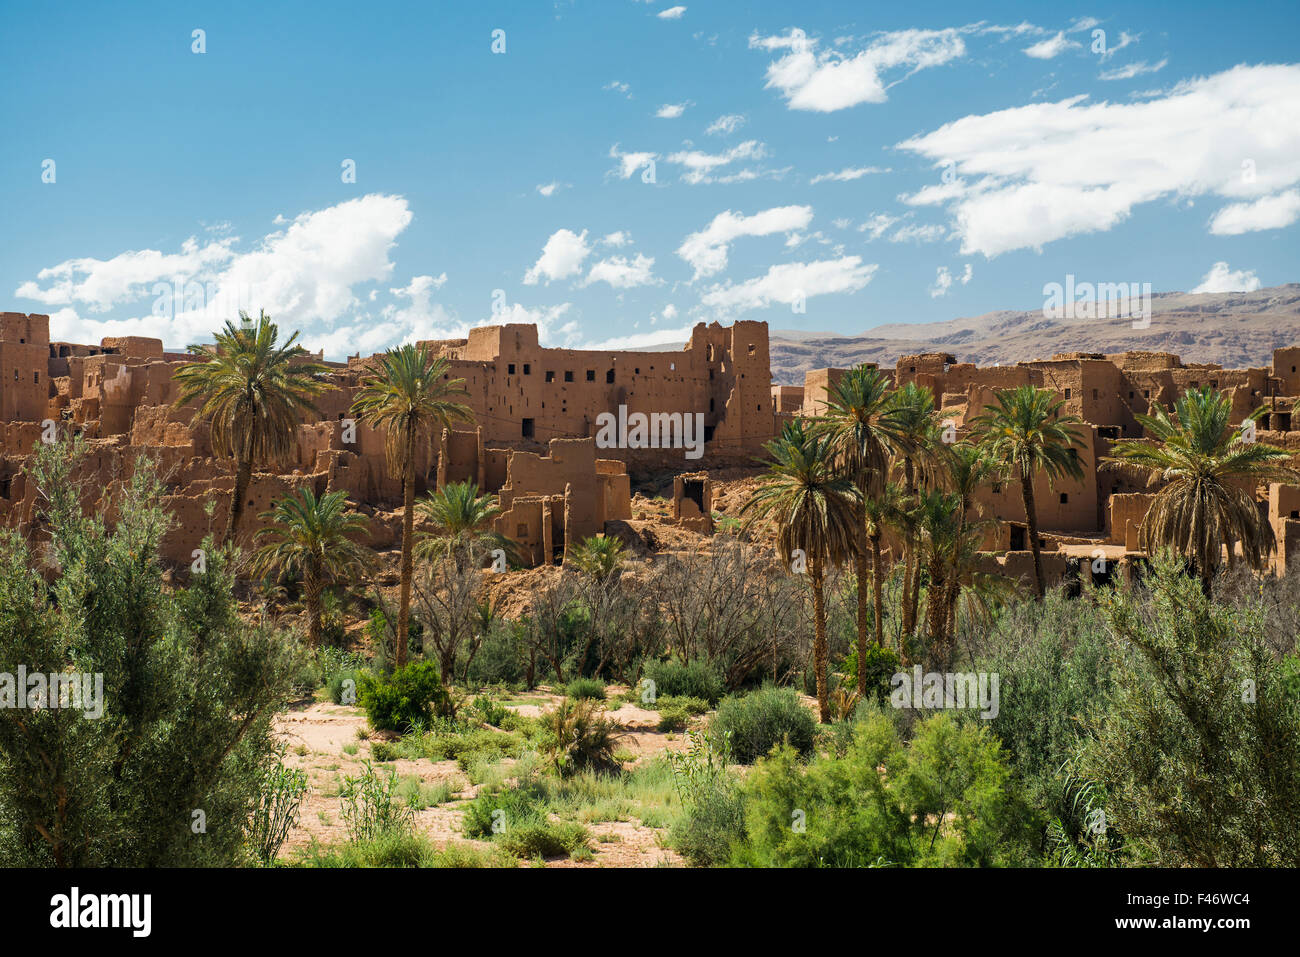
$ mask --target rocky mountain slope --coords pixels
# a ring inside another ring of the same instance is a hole
[[[1176,292],[1152,295],[1150,327],[1136,330],[1129,319],[1047,319],[1041,309],[1030,312],[999,311],[980,316],[935,323],[879,325],[856,337],[836,337],[827,334],[773,330],[769,342],[774,383],[802,385],[806,370],[828,367],[846,367],[866,361],[892,368],[900,355],[942,351],[982,366],[1011,364],[1064,352],[1116,353],[1131,350],[1164,351],[1178,354],[1185,363],[1217,363],[1228,368],[1268,366],[1273,348],[1300,344],[1300,282],[1250,292],[1195,294]]]

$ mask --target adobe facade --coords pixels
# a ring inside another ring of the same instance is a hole
[[[474,481],[483,492],[500,494],[498,530],[516,540],[532,562],[557,561],[570,543],[603,530],[604,523],[631,517],[629,468],[651,471],[750,463],[775,430],[765,323],[739,322],[731,326],[697,324],[684,350],[654,352],[543,349],[535,325],[504,325],[473,329],[467,339],[427,343],[450,363],[449,378],[462,378],[474,420],[435,435],[417,457],[418,493],[451,481]],[[105,338],[98,346],[49,341],[48,316],[3,313],[0,333],[0,522],[12,528],[30,524],[37,495],[22,476],[22,465],[50,421],[83,434],[90,442],[88,504],[111,514],[114,493],[142,454],[159,462],[178,523],[164,544],[168,559],[185,561],[227,506],[233,483],[230,465],[214,458],[206,427],[194,424],[194,408],[176,409],[175,371],[191,357],[166,351],[156,338]],[[343,363],[326,363],[334,387],[317,399],[318,414],[302,417],[293,452],[284,463],[259,463],[248,491],[245,537],[254,533],[273,499],[302,484],[321,492],[341,489],[372,518],[370,545],[391,546],[400,532],[388,510],[401,506],[401,485],[386,472],[383,436],[350,418],[350,405],[373,357],[356,356]],[[617,414],[699,415],[703,433],[702,458],[690,458],[688,448],[597,447],[597,418],[603,413]]]

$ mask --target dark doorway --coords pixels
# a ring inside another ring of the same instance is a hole
[[[532,418],[522,418],[522,438],[532,440],[535,438],[535,420]]]
[[[1009,549],[1012,551],[1022,551],[1026,549],[1026,531],[1025,527],[1016,525],[1010,525],[1010,540]]]
[[[687,479],[684,482],[683,493],[685,498],[689,499],[696,504],[701,514],[704,514],[704,484],[703,480]]]

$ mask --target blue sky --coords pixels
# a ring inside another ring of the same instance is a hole
[[[1042,305],[1047,282],[1150,282],[1156,291],[1248,289],[1300,280],[1300,76],[1297,4],[1136,4],[1067,9],[1041,4],[984,4],[728,3],[578,0],[540,3],[29,4],[0,12],[0,54],[7,66],[0,102],[1,308],[51,314],[53,337],[84,342],[122,333],[160,336],[170,347],[200,340],[236,308],[264,308],[334,359],[416,338],[452,337],[487,321],[537,321],[548,345],[607,346],[682,342],[695,321],[765,319],[772,328],[858,333],[879,323],[932,321]],[[493,53],[494,30],[504,31],[504,53]]]

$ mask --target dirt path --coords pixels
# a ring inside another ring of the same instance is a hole
[[[285,765],[306,771],[310,788],[302,806],[298,825],[290,832],[280,855],[287,860],[315,839],[324,844],[344,843],[347,837],[341,814],[339,792],[345,776],[362,774],[365,760],[373,760],[373,741],[359,737],[369,729],[364,713],[357,707],[318,702],[283,713],[277,721],[277,732],[287,746]],[[457,841],[487,849],[491,842],[465,838],[460,828],[464,804],[478,792],[454,760],[440,761],[399,759],[378,766],[395,769],[400,779],[415,778],[422,785],[447,786],[452,793],[449,801],[416,812],[415,827],[439,848]],[[666,832],[633,819],[589,824],[591,860],[550,859],[546,867],[646,867],[683,864],[679,855],[662,845]],[[655,729],[659,714],[628,704],[606,713],[625,733],[615,748],[632,757],[625,766],[631,767],[668,750],[679,750],[687,746],[683,735],[662,734]],[[522,715],[535,717],[555,707],[563,696],[542,690],[511,696],[503,704]]]

